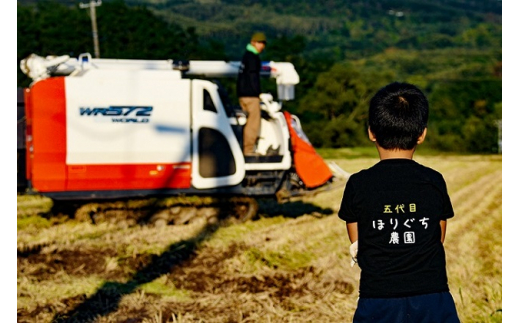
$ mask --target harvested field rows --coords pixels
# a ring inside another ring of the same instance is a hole
[[[260,219],[233,225],[211,224],[201,221],[178,227],[120,226],[106,223],[97,225],[65,219],[47,219],[44,212],[49,208],[48,200],[18,196],[17,322],[350,322],[356,306],[359,267],[350,268],[349,243],[344,224],[337,216],[343,189],[339,189],[279,206],[267,200],[260,201]],[[502,322],[502,156],[417,156],[417,161],[442,172],[447,182],[456,215],[449,221],[445,244],[447,255],[449,282],[462,322]],[[370,166],[378,160],[371,158],[333,160],[350,174]]]

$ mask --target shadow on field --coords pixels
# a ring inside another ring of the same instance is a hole
[[[330,208],[323,208],[310,203],[299,200],[289,201],[291,202],[279,203],[273,199],[263,199],[258,201],[259,207],[258,213],[261,216],[267,217],[282,216],[286,218],[296,218],[303,215],[308,214],[317,217],[321,217],[333,214],[333,210]]]
[[[149,263],[135,273],[126,283],[111,281],[104,283],[92,297],[69,300],[68,307],[75,307],[66,313],[55,314],[52,323],[79,323],[94,322],[98,319],[118,310],[122,297],[136,291],[142,285],[150,282],[165,274],[171,273],[175,267],[180,266],[194,255],[199,244],[211,237],[221,224],[216,223],[208,226],[195,237],[170,245],[167,251],[159,255],[153,256]],[[331,209],[324,209],[315,205],[301,201],[292,201],[280,204],[274,200],[267,199],[258,201],[259,206],[258,214],[264,217],[283,216],[289,218],[295,218],[307,214],[317,217],[320,217],[334,213]]]
[[[97,292],[90,297],[84,300],[72,310],[63,314],[56,314],[52,321],[56,323],[72,322],[77,323],[95,322],[98,318],[109,314],[118,310],[119,304],[123,296],[130,294],[136,291],[140,285],[148,283],[171,271],[174,267],[180,265],[194,254],[199,243],[209,238],[215,232],[218,227],[217,225],[209,225],[199,234],[193,238],[176,243],[169,246],[168,250],[160,255],[153,256],[150,262],[135,273],[133,277],[125,283],[110,281],[104,283]]]

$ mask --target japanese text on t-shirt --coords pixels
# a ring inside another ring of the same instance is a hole
[[[429,218],[425,217],[419,218],[416,223],[416,217],[410,217],[409,215],[417,212],[417,206],[414,202],[409,204],[399,204],[393,205],[389,204],[385,204],[383,208],[383,215],[392,215],[388,217],[386,216],[382,219],[374,220],[372,224],[373,229],[381,231],[388,225],[391,229],[388,244],[398,244],[402,243],[407,244],[414,244],[416,241],[416,232],[422,229],[427,229]],[[404,226],[406,228],[401,237],[397,231],[399,226]],[[404,214],[408,217],[403,217]]]

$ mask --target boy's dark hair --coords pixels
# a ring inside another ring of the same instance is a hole
[[[370,101],[368,124],[378,143],[383,148],[389,150],[412,150],[416,145],[418,139],[427,126],[429,111],[428,101],[422,91],[414,85],[406,83],[394,82],[380,89]]]

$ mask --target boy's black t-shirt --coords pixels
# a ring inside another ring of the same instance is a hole
[[[358,222],[358,263],[361,270],[359,297],[381,298],[390,297],[403,297],[438,292],[449,291],[446,270],[445,252],[441,240],[440,220],[444,220],[455,216],[444,179],[440,173],[409,159],[385,159],[370,168],[351,175],[346,185],[338,216],[348,223]]]

